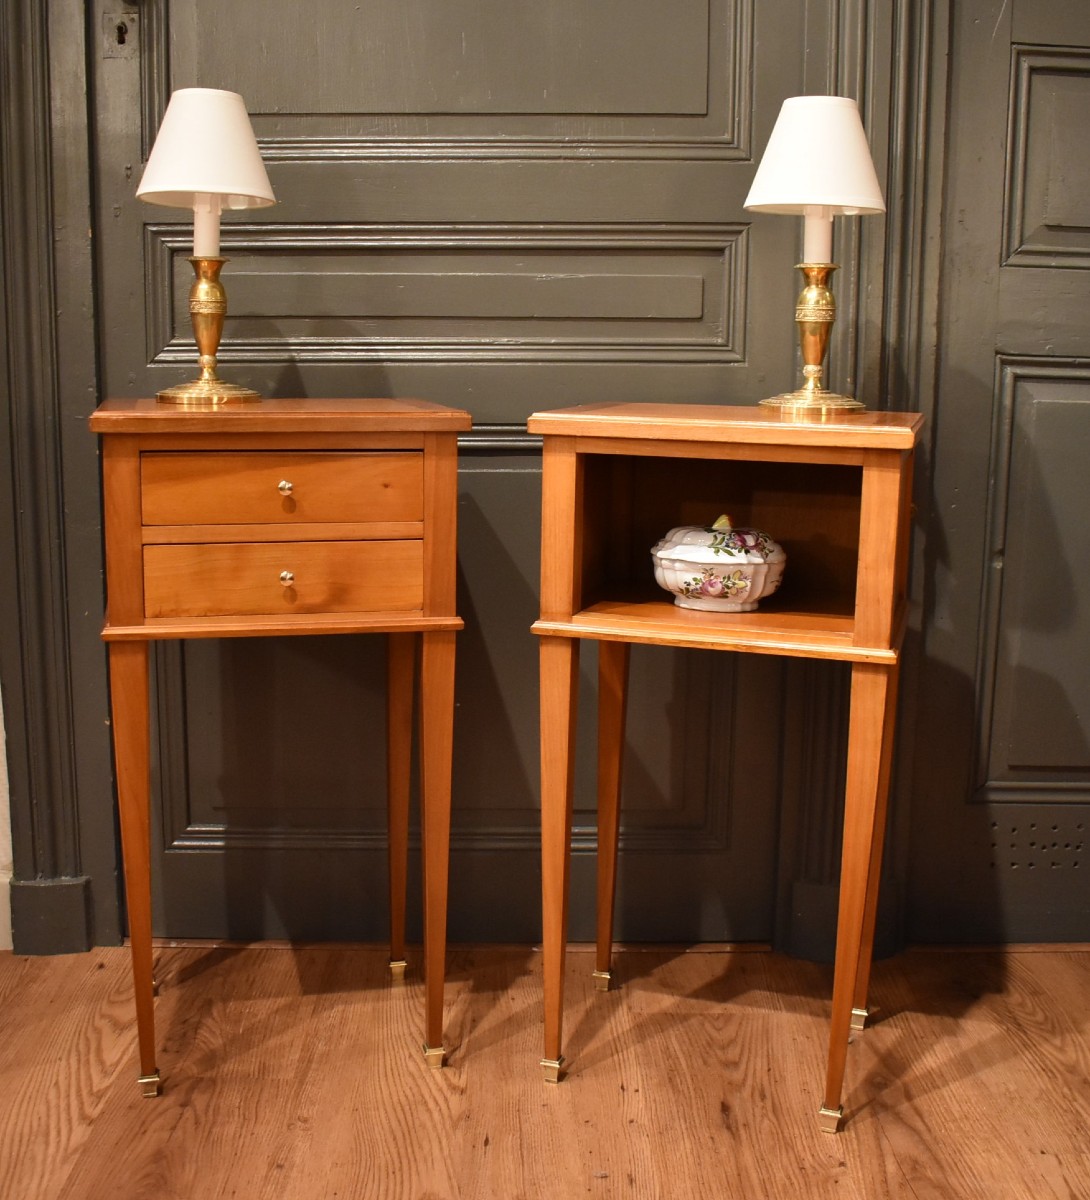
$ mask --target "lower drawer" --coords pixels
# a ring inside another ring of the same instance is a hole
[[[386,611],[418,611],[423,607],[423,542],[418,540],[299,542],[151,545],[144,547],[144,605],[147,618]]]

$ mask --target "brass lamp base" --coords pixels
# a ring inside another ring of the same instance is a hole
[[[840,411],[863,410],[866,406],[856,399],[829,391],[822,386],[823,367],[836,309],[835,300],[828,282],[837,265],[830,263],[806,263],[797,265],[805,280],[805,285],[796,303],[796,320],[802,353],[804,383],[801,389],[761,400],[760,405],[785,410],[785,415],[796,414],[811,416]]]
[[[227,259],[220,257],[191,257],[190,261],[196,277],[189,294],[190,317],[198,349],[201,374],[197,380],[165,389],[156,394],[159,403],[206,408],[261,401],[258,391],[220,380],[216,374],[217,354],[227,308],[225,289],[218,276]]]
[[[789,410],[803,411],[809,414],[839,411],[864,410],[866,406],[856,399],[821,389],[810,390],[802,388],[797,391],[763,399],[759,402],[761,406],[773,407]]]
[[[173,386],[157,393],[159,403],[198,407],[218,406],[234,404],[257,402],[261,400],[260,392],[221,380],[213,376],[210,380],[203,377],[189,383]]]

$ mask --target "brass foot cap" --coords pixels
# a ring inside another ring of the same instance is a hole
[[[155,1098],[159,1096],[162,1090],[160,1074],[157,1069],[154,1073],[147,1075],[138,1077],[138,1083],[140,1086],[143,1098]]]
[[[595,970],[592,974],[596,990],[605,992],[610,990],[611,982],[611,972]]]
[[[819,1122],[822,1132],[833,1134],[838,1133],[843,1115],[843,1110],[842,1106],[832,1109],[823,1106],[819,1110]]]
[[[407,961],[403,959],[398,960],[392,960],[388,963],[391,980],[396,983],[400,983],[404,981],[407,968]]]
[[[853,1008],[851,1011],[851,1018],[850,1025],[852,1030],[859,1031],[866,1029],[872,1010],[869,1008]]]
[[[423,1051],[426,1063],[431,1068],[436,1069],[440,1068],[444,1065],[445,1051],[444,1046],[430,1047],[425,1044],[423,1047]]]
[[[551,1060],[543,1058],[540,1062],[543,1072],[545,1082],[555,1084],[559,1082],[562,1071],[562,1066],[565,1060],[562,1056],[555,1060]]]

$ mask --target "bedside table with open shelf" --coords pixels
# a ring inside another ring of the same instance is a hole
[[[851,664],[851,707],[834,994],[826,1085],[820,1113],[823,1129],[837,1129],[849,1031],[865,1019],[892,745],[900,646],[904,628],[913,452],[924,420],[918,414],[862,412],[798,421],[776,410],[724,406],[612,404],[535,413],[527,427],[543,437],[541,612],[533,631],[540,636],[542,839],[546,1080],[561,1075],[562,985],[569,880],[578,648],[582,638],[599,642],[598,806],[599,822],[596,983],[608,988],[629,649],[634,643],[841,660]],[[653,581],[649,549],[673,526],[710,523],[723,511],[738,525],[767,530],[787,551],[787,567],[781,589],[750,613],[713,613],[679,608]]]

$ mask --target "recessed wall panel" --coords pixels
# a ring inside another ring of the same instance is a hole
[[[275,250],[266,250],[258,232],[249,240],[235,231],[226,275],[229,310],[223,345],[232,357],[279,361],[355,362],[361,358],[466,359],[645,358],[737,362],[743,358],[746,227],[691,230],[614,230],[608,235],[537,231],[504,241],[486,236],[423,231],[388,239],[379,234],[328,228],[319,236],[300,230],[294,240],[282,234]],[[149,227],[147,248],[153,302],[149,340],[149,362],[168,362],[192,359],[192,337],[187,306],[188,248],[171,227]]]
[[[1012,137],[1008,147],[1006,266],[1060,266],[1086,268],[1090,265],[1090,144],[1085,133],[1090,126],[1090,51],[1066,49],[1046,50],[1036,47],[1016,49],[1012,74],[1011,117]]]
[[[231,87],[244,93],[266,152],[319,156],[333,152],[366,155],[395,147],[408,154],[424,153],[426,141],[446,142],[455,153],[490,154],[518,145],[523,153],[582,154],[639,143],[645,152],[700,151],[716,156],[745,157],[747,132],[741,121],[752,53],[752,0],[549,0],[548,4],[506,0],[399,0],[398,4],[321,0],[284,8],[269,22],[267,0],[232,0],[232,22],[254,32],[243,53],[235,41],[207,35],[222,22],[221,6],[206,0],[175,0],[170,7],[170,43],[160,43],[161,73],[171,86]],[[322,65],[317,71],[298,72],[299,60]]]
[[[1061,796],[1084,801],[1090,793],[1090,600],[1081,584],[1090,555],[1090,522],[1086,521],[1085,447],[1090,444],[1090,367],[1059,367],[1043,362],[1006,363],[1002,372],[991,516],[991,564],[985,640],[981,656],[984,703],[979,710],[988,726],[982,731],[983,765],[986,775],[981,798],[1056,799]]]

